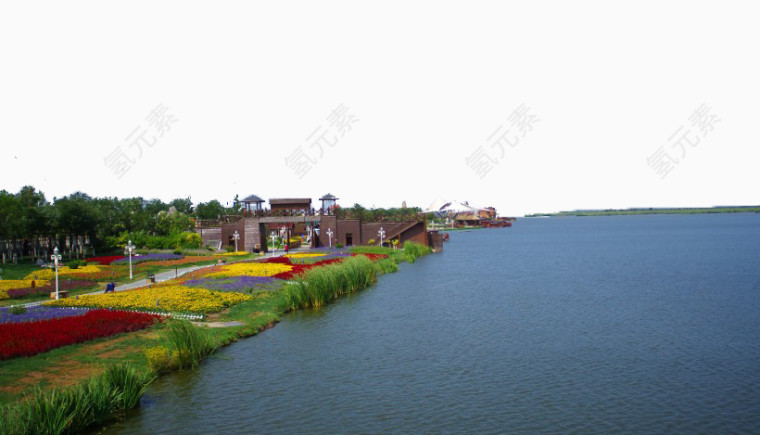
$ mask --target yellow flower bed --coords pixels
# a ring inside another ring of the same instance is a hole
[[[212,255],[216,256],[241,256],[248,255],[248,252],[244,251],[235,251],[234,252],[230,252],[215,254]]]
[[[300,253],[296,254],[288,254],[284,256],[288,258],[300,259],[311,258],[324,256],[328,255],[325,253]]]
[[[0,280],[0,290],[5,290],[25,288],[31,287],[32,279],[25,279],[23,280]],[[46,285],[50,282],[46,280],[36,280],[35,284],[37,287]]]
[[[5,299],[9,298],[6,291],[13,289],[19,289],[31,287],[33,280],[29,279],[23,280],[0,280],[0,299]],[[37,287],[46,285],[50,282],[46,280],[36,280],[35,284]]]
[[[207,313],[220,311],[232,305],[252,299],[251,296],[235,292],[216,292],[201,288],[190,288],[178,285],[167,285],[115,293],[79,296],[79,299],[69,298],[49,302],[44,305],[67,307],[83,307],[129,309],[158,309],[166,311],[175,311]]]
[[[59,267],[58,272],[59,276],[72,274],[83,275],[101,272],[101,268],[99,266],[91,265],[83,266],[76,269],[72,269],[68,267]],[[25,277],[25,280],[38,279],[48,280],[55,279],[55,268],[45,268],[38,271],[32,272]]]
[[[261,263],[251,262],[249,263],[236,263],[216,268],[216,271],[205,275],[205,277],[215,278],[220,277],[253,276],[271,276],[280,273],[290,271],[293,266],[276,263]]]

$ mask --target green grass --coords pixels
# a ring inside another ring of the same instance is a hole
[[[19,280],[24,279],[24,277],[33,272],[40,270],[40,267],[32,263],[21,263],[17,264],[8,263],[4,264],[0,264],[0,269],[2,269],[2,273],[0,275],[5,280]]]

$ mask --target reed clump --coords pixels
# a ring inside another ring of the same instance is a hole
[[[362,255],[348,259],[342,262],[309,270],[285,286],[282,291],[285,297],[288,309],[319,307],[342,295],[356,292],[365,288],[376,281],[378,270],[372,261]]]
[[[189,322],[184,320],[176,320],[168,323],[167,335],[171,346],[171,367],[176,364],[176,368],[183,369],[187,369],[197,367],[202,359],[211,354],[219,347],[202,328],[194,326]],[[154,362],[150,362],[152,366]]]
[[[428,254],[432,252],[432,250],[430,247],[420,244],[412,242],[406,242],[403,247],[402,252],[403,257],[410,263],[414,263],[416,259],[420,257]]]
[[[91,425],[100,423],[111,418],[118,413],[139,406],[140,399],[147,387],[154,378],[137,372],[130,364],[124,364],[109,367],[103,375],[73,387],[55,388],[44,390],[38,387],[31,396],[14,405],[9,405],[0,410],[0,433],[6,434],[65,434],[81,432]]]

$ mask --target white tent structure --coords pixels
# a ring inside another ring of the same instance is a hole
[[[471,213],[476,214],[480,210],[484,210],[484,208],[476,207],[471,205],[466,201],[447,201],[439,197],[431,203],[431,205],[423,212],[428,213],[435,213],[441,215],[447,214],[449,215],[459,213]]]

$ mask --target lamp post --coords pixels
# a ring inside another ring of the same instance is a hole
[[[333,233],[331,229],[329,227],[328,230],[326,233],[328,235],[329,241],[329,247],[331,248],[332,246],[331,241]]]
[[[383,240],[386,233],[384,229],[381,227],[378,233],[378,234],[380,238],[380,245],[382,248],[383,244]]]
[[[130,239],[125,247],[125,250],[129,257],[130,281],[131,280],[133,279],[132,260],[131,262],[132,253],[133,253],[135,249],[135,245],[131,243],[131,239]]]
[[[235,250],[237,253],[238,249],[238,241],[240,237],[240,235],[237,230],[236,230],[233,235],[233,237],[235,244]]]
[[[272,231],[271,233],[272,241],[272,256],[276,255],[275,254],[276,246],[276,232]]]
[[[51,254],[51,260],[53,260],[55,269],[55,276],[56,290],[55,295],[56,293],[55,299],[58,300],[59,298],[59,289],[58,268],[58,264],[62,257],[59,253],[59,251],[58,247],[55,247],[53,254],[52,256]]]

